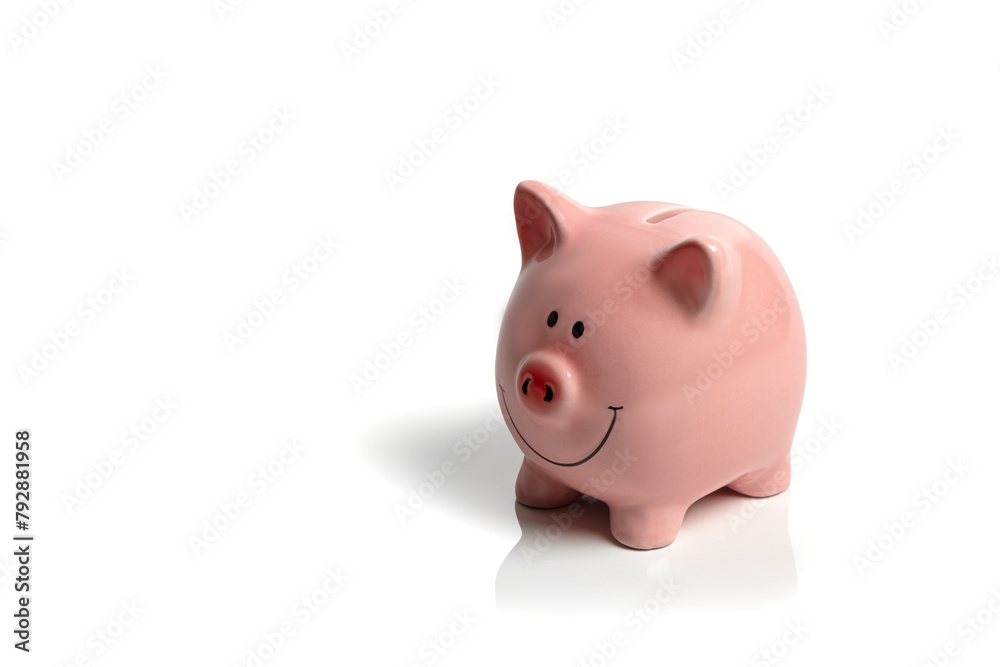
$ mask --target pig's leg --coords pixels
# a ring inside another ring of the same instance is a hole
[[[742,494],[753,497],[766,497],[774,495],[787,489],[790,483],[790,459],[786,457],[778,463],[744,475],[728,485],[730,489]]]
[[[540,509],[547,509],[564,506],[578,499],[582,494],[557,480],[542,470],[536,464],[524,459],[515,484],[515,495],[518,501],[527,506]]]
[[[669,506],[610,506],[611,532],[615,539],[624,545],[637,549],[653,549],[663,547],[673,543],[681,526],[687,507]]]

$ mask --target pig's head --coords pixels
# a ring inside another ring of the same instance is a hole
[[[666,413],[672,383],[680,399],[680,385],[691,377],[690,358],[700,355],[699,335],[728,310],[739,287],[734,254],[718,238],[699,232],[699,215],[712,215],[668,204],[641,201],[598,208],[584,207],[542,183],[527,181],[516,187],[514,209],[522,266],[504,316],[498,346],[496,368],[498,398],[516,442],[526,456],[562,469],[583,466],[614,449],[631,414],[659,403]]]

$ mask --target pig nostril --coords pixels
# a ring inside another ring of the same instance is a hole
[[[516,378],[520,383],[520,389],[526,404],[536,409],[549,408],[545,404],[554,403],[558,382],[554,377],[552,372],[544,368],[533,366],[522,369]]]

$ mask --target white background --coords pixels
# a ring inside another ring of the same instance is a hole
[[[156,4],[106,0],[60,4],[13,0],[3,7],[0,146],[0,426],[8,443],[19,428],[33,432],[32,655],[13,650],[13,546],[1,549],[3,664],[247,665],[284,622],[294,631],[263,665],[407,664],[775,664],[799,665],[924,664],[936,652],[939,664],[985,665],[1000,653],[1000,550],[995,483],[1000,464],[996,425],[1000,283],[984,263],[1000,249],[996,210],[1000,6],[984,1],[908,3],[891,32],[892,2],[587,2],[556,17],[553,2],[406,1],[358,54],[344,51],[386,3],[248,2],[222,13],[210,0]],[[483,435],[495,406],[493,363],[498,325],[520,262],[510,205],[520,179],[559,180],[566,193],[588,205],[656,199],[725,212],[754,228],[780,256],[802,303],[809,349],[808,383],[795,446],[799,466],[789,492],[763,505],[720,493],[694,506],[674,546],[643,554],[611,542],[603,507],[592,508],[531,560],[525,556],[554,519],[515,506],[512,487],[520,455],[505,428],[471,454],[453,443]],[[277,288],[285,300],[238,346],[225,340]],[[190,541],[244,492],[251,502],[197,553]],[[13,446],[0,457],[5,544],[13,530]],[[444,141],[393,189],[385,179],[439,128]],[[295,116],[251,161],[244,141],[266,128],[277,108]],[[303,450],[260,492],[255,471],[277,457],[290,438]],[[454,473],[402,522],[398,508],[443,466]],[[900,193],[861,234],[848,234],[860,207],[875,210],[898,178]],[[460,295],[429,323],[419,309],[435,307],[448,281],[458,281]],[[358,392],[350,378],[378,358],[384,368]],[[307,262],[321,236],[340,245],[327,261]],[[230,159],[241,168],[224,189],[209,186]],[[411,341],[390,363],[377,355],[402,333]],[[196,216],[181,213],[206,187],[213,198]],[[120,609],[134,602],[142,611],[119,635]],[[304,263],[315,270],[300,286],[282,276]],[[681,586],[665,604],[654,596],[665,578]],[[321,585],[337,569],[348,581],[328,596]],[[153,429],[158,398],[179,406]],[[325,603],[307,616],[294,606],[312,594]],[[133,450],[122,435],[134,427],[151,431]],[[122,269],[131,277],[119,293],[103,292]],[[749,174],[733,193],[719,192],[735,171]],[[88,154],[68,172],[58,167],[74,151]],[[453,105],[476,107],[457,123]],[[89,146],[104,118],[112,129]],[[87,299],[106,301],[92,317]]]

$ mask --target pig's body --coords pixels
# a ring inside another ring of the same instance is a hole
[[[584,492],[609,504],[613,536],[628,547],[655,548],[672,543],[689,505],[724,485],[754,497],[782,492],[789,484],[789,453],[803,394],[805,378],[805,341],[800,311],[785,273],[767,245],[745,226],[723,215],[652,202],[635,202],[600,208],[584,208],[541,183],[521,183],[514,199],[523,264],[501,327],[496,366],[498,396],[507,424],[525,457],[515,488],[517,498],[528,506],[546,508],[568,504]]]

